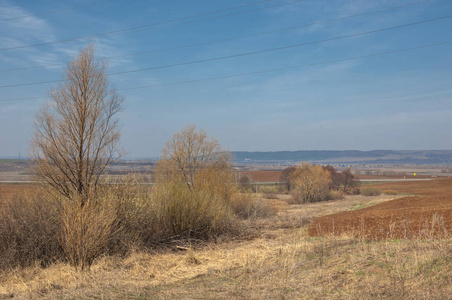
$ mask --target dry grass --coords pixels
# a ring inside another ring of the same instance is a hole
[[[371,186],[368,186],[360,188],[360,194],[361,194],[365,196],[379,196],[381,194],[381,190],[377,188]]]
[[[351,209],[358,203],[367,205],[391,199],[387,197],[348,196],[344,199],[303,205],[289,205],[283,200],[271,200],[272,206],[281,209],[279,214],[269,218],[256,220],[262,231],[261,237],[250,241],[241,240],[215,244],[198,245],[185,251],[174,248],[173,252],[164,251],[148,253],[135,251],[124,258],[116,256],[104,257],[94,262],[89,272],[78,272],[64,263],[54,264],[44,270],[38,266],[6,272],[0,275],[0,293],[6,297],[13,295],[18,298],[73,298],[77,299],[94,298],[132,298],[136,299],[151,298],[161,299],[184,298],[230,299],[237,298],[305,298],[353,298],[358,291],[363,295],[370,290],[361,290],[367,280],[380,281],[388,293],[395,293],[393,283],[386,276],[391,272],[400,271],[398,263],[393,257],[380,255],[383,250],[389,253],[397,252],[397,259],[402,259],[404,253],[411,250],[406,241],[367,244],[351,237],[309,238],[303,226],[311,217]],[[429,242],[419,243],[418,253],[423,258],[417,258],[418,264],[441,257],[450,250],[444,242],[436,241],[436,246]],[[383,263],[387,264],[385,271],[375,278],[373,269]],[[343,286],[339,291],[332,292],[337,285]],[[427,278],[422,278],[422,285],[426,284]],[[371,265],[363,267],[363,260]],[[416,282],[419,275],[411,275]],[[439,293],[438,288],[434,288],[434,293]],[[372,261],[368,261],[369,256],[373,256]],[[442,269],[438,272],[451,271]]]
[[[288,195],[278,195],[279,199],[268,200],[271,205],[280,211],[277,215],[253,221],[261,230],[260,237],[250,240],[230,240],[223,242],[198,244],[151,252],[138,251],[129,253],[126,257],[106,256],[94,262],[89,272],[77,272],[67,264],[61,263],[54,264],[44,269],[39,266],[20,268],[0,273],[0,298],[57,299],[283,299],[448,299],[452,293],[452,241],[449,236],[439,240],[430,236],[423,239],[370,242],[350,236],[309,237],[304,226],[311,218],[346,210],[352,210],[391,200],[392,196],[382,195],[377,197],[349,196],[338,200],[300,205],[287,205]]]
[[[50,199],[41,189],[37,188],[33,193],[26,189],[22,192],[10,195],[9,197],[3,198],[3,202],[0,205],[0,269],[6,269],[17,266],[23,267],[38,264],[45,266],[59,259],[63,256],[60,250],[60,245],[59,241],[61,224],[58,214],[59,207],[57,202]]]
[[[276,214],[276,209],[271,205],[269,201],[261,198],[255,194],[241,193],[237,193],[233,195],[230,201],[230,206],[234,213],[239,217],[243,219],[253,219],[264,218],[272,216]]]
[[[384,190],[383,193],[387,195],[396,195],[399,193],[395,190]]]
[[[0,182],[0,203],[7,200],[8,199],[12,196],[16,195],[20,192],[23,193],[27,191],[31,191],[36,188],[35,187],[35,186],[28,184],[1,184]]]
[[[277,235],[246,242],[230,242],[218,245],[211,245],[198,249],[174,253],[134,253],[125,258],[107,257],[95,263],[89,272],[76,272],[64,264],[57,264],[45,269],[32,268],[24,270],[17,270],[1,277],[0,293],[6,296],[55,299],[69,298],[74,299],[228,299],[370,299],[447,299],[452,292],[451,278],[452,272],[451,256],[452,248],[451,240],[404,240],[367,243],[350,237],[311,238],[302,229],[293,231],[282,231]]]
[[[276,186],[262,186],[259,190],[263,197],[267,199],[277,199],[278,189],[278,187]]]
[[[403,196],[390,196],[386,195],[374,196],[369,197],[360,195],[347,195],[344,198],[316,203],[296,204],[289,205],[286,203],[293,203],[291,196],[281,194],[279,195],[280,201],[275,201],[273,202],[279,212],[274,218],[265,220],[262,222],[269,223],[264,227],[269,228],[298,228],[305,225],[314,219],[324,215],[328,215],[340,212],[354,210],[374,205],[380,203],[400,198]]]

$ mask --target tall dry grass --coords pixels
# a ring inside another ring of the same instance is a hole
[[[262,194],[264,198],[269,199],[277,199],[277,195],[279,191],[277,186],[261,186],[259,190]]]
[[[224,199],[221,195],[211,191],[203,189],[199,189],[189,190],[185,184],[169,182],[156,186],[156,196],[158,213],[163,223],[168,229],[171,235],[198,238],[205,238],[211,235],[219,234],[232,224],[232,215],[228,205],[229,199]]]
[[[308,238],[302,230],[289,230],[277,236],[256,239],[246,242],[231,242],[185,251],[148,254],[143,252],[132,253],[125,258],[105,257],[94,263],[89,274],[78,273],[63,264],[56,264],[47,269],[32,268],[13,272],[14,276],[0,277],[0,294],[39,299],[71,298],[146,299],[150,298],[169,299],[380,299],[447,299],[452,292],[450,255],[452,243],[450,239],[401,240],[393,241],[371,242],[347,236],[316,238]]]
[[[0,269],[29,266],[38,263],[45,266],[58,261],[66,262],[80,270],[89,269],[95,260],[105,255],[125,255],[131,251],[152,249],[165,247],[175,241],[185,239],[209,239],[242,233],[245,229],[238,221],[237,216],[231,208],[230,200],[235,189],[228,179],[221,182],[223,174],[218,171],[214,177],[211,173],[199,173],[209,177],[200,181],[196,189],[190,190],[186,185],[175,182],[160,183],[154,187],[144,184],[140,178],[131,176],[115,184],[103,185],[99,190],[96,198],[91,198],[82,205],[77,199],[62,199],[49,192],[40,189],[33,192],[23,193],[3,202],[0,208]]]
[[[24,267],[33,265],[38,263],[42,266],[47,266],[51,263],[64,258],[59,241],[61,234],[61,221],[59,217],[60,204],[39,188],[34,191],[29,191],[18,194],[4,200],[0,205],[0,269],[9,269],[18,266]]]
[[[364,187],[360,188],[360,194],[366,196],[379,196],[381,194],[381,190],[375,187],[369,186]]]
[[[265,218],[273,216],[276,214],[276,209],[266,200],[259,197],[255,194],[243,193],[237,193],[232,196],[230,203],[230,206],[234,212],[237,216],[243,219],[252,219]]]

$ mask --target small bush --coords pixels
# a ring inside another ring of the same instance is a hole
[[[359,195],[360,193],[360,188],[357,186],[356,186],[352,188],[347,194],[355,195]]]
[[[254,195],[238,193],[231,198],[230,206],[235,214],[239,217],[243,219],[252,219],[268,217],[274,215],[276,212],[274,208],[266,201],[264,199],[260,199]]]
[[[260,189],[260,191],[262,194],[264,198],[269,199],[277,199],[278,190],[277,186],[262,186]]]
[[[110,240],[115,232],[119,231],[118,208],[115,202],[107,200],[111,199],[93,199],[85,202],[85,205],[81,206],[80,201],[74,200],[67,201],[63,206],[61,214],[62,223],[61,244],[67,260],[74,267],[81,270],[88,269],[97,257],[108,252],[108,247]]]
[[[377,196],[381,195],[381,190],[380,190],[377,188],[369,186],[361,188],[360,193],[365,196]]]
[[[111,239],[109,248],[111,253],[125,254],[132,248],[152,248],[168,235],[167,227],[162,224],[163,221],[159,211],[152,187],[143,183],[143,179],[136,176],[126,176],[119,184],[112,186],[110,185],[106,196],[112,201],[118,202],[118,221],[122,223],[120,230],[116,232]]]
[[[306,163],[296,168],[290,175],[291,189],[291,193],[293,200],[297,203],[306,203],[317,202],[327,200],[331,178],[329,171],[324,170],[321,166],[308,164]]]
[[[2,203],[0,211],[0,268],[5,269],[13,268],[19,266],[26,267],[38,262],[43,266],[45,266],[64,257],[59,241],[61,224],[58,209],[58,203],[54,200],[48,197],[39,190],[34,192],[24,193],[16,195]]]
[[[157,188],[155,197],[156,197],[158,213],[165,227],[170,231],[172,235],[200,238],[206,238],[211,234],[216,235],[222,232],[226,231],[231,222],[232,215],[228,205],[228,200],[215,193],[209,193],[206,189],[193,190],[189,190],[187,185],[179,183],[160,184]]]
[[[398,193],[398,191],[394,190],[384,190],[383,193],[387,195],[397,195]]]
[[[345,196],[343,192],[338,190],[330,190],[327,195],[327,200],[335,200],[344,199]]]
[[[240,191],[242,192],[246,192],[251,191],[252,193],[252,184],[251,186],[252,180],[249,176],[244,175],[240,177],[238,181]]]

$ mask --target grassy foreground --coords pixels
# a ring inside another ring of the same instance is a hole
[[[150,253],[136,252],[124,257],[106,257],[96,261],[89,272],[77,272],[67,264],[57,263],[43,270],[40,266],[14,270],[0,274],[0,298],[55,299],[357,299],[449,299],[452,294],[452,239],[401,240],[370,242],[346,236],[317,238],[309,237],[304,226],[313,217],[355,208],[357,204],[367,205],[391,199],[387,196],[373,197],[352,196],[345,199],[305,205],[286,205],[284,201],[272,200],[281,212],[272,218],[250,221],[249,225],[260,230],[259,238],[219,242],[215,244],[195,244],[192,249],[188,244],[187,249],[175,248],[169,251]]]

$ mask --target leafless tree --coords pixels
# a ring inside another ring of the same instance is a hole
[[[352,174],[350,168],[347,168],[341,172],[341,182],[343,189],[344,192],[349,192],[351,191],[358,186],[359,186],[359,180],[354,176],[356,175]]]
[[[154,173],[156,181],[155,190],[159,204],[162,210],[162,219],[166,221],[173,235],[181,235],[186,234],[193,237],[201,237],[207,234],[224,230],[229,226],[231,214],[229,205],[232,195],[236,190],[236,177],[229,163],[229,155],[220,146],[216,139],[208,137],[204,131],[198,130],[193,126],[189,126],[173,135],[163,148],[161,159],[157,164]]]
[[[37,114],[35,122],[35,131],[30,148],[31,154],[35,161],[34,173],[39,179],[44,181],[60,194],[70,199],[76,198],[80,200],[81,207],[96,191],[100,176],[111,162],[119,157],[119,147],[120,133],[118,127],[118,119],[114,116],[121,110],[123,99],[108,83],[105,72],[106,68],[106,62],[95,57],[95,48],[91,45],[82,50],[66,67],[63,74],[63,83],[50,92],[51,101]]]
[[[216,139],[208,137],[206,133],[201,130],[197,131],[195,126],[190,125],[180,132],[176,133],[165,145],[162,151],[161,159],[157,165],[156,170],[156,180],[161,182],[164,181],[176,181],[185,183],[191,191],[203,183],[201,178],[207,176],[212,176],[205,173],[209,171],[217,170],[216,175],[220,170],[224,169],[229,171],[230,167],[229,161],[230,157],[228,153],[221,149],[219,142]]]
[[[293,166],[292,166],[285,168],[282,172],[280,177],[280,181],[284,184],[288,192],[290,192],[291,191],[292,183],[290,179],[291,179],[291,174],[297,169]]]
[[[330,190],[338,190],[340,189],[343,182],[343,178],[342,174],[338,172],[334,166],[330,165],[325,165],[327,166],[323,166],[323,169],[329,172],[331,176],[331,179]]]

